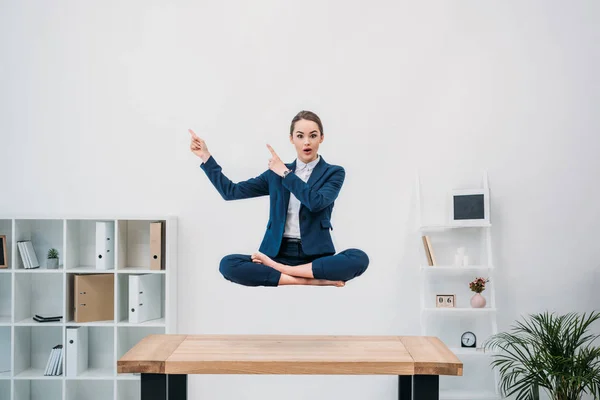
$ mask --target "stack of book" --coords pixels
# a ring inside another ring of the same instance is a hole
[[[17,242],[18,249],[25,269],[38,268],[40,265],[36,255],[31,240],[21,241]]]
[[[51,352],[45,369],[44,376],[55,376],[62,375],[63,353],[63,346],[59,344],[53,348]]]
[[[50,316],[46,317],[35,314],[33,318],[35,321],[43,323],[46,322],[60,322],[60,321],[62,318],[62,316]]]

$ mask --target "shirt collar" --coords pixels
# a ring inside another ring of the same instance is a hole
[[[311,169],[312,170],[319,161],[320,159],[320,155],[318,155],[318,157],[314,160],[310,162],[307,164],[303,162],[299,159],[296,160],[296,169],[298,170],[302,170],[306,168],[307,167]]]

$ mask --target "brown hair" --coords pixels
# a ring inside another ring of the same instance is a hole
[[[293,133],[294,127],[296,122],[302,119],[307,120],[313,121],[314,122],[318,125],[321,135],[324,135],[322,123],[319,117],[314,113],[310,111],[305,111],[303,110],[298,113],[292,120],[290,128],[290,135],[294,134]]]

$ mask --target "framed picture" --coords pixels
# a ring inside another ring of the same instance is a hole
[[[436,308],[454,308],[455,306],[455,299],[456,301],[455,295],[436,295]]]
[[[489,189],[481,188],[479,189],[456,189],[451,191],[450,200],[450,223],[454,225],[471,226],[478,226],[490,224],[489,203],[490,205],[489,194]]]
[[[0,268],[8,268],[8,258],[6,240],[6,236],[4,235],[0,235]]]

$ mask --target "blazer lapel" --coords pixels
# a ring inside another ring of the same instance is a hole
[[[323,157],[321,155],[319,161],[316,165],[309,178],[307,183],[311,188],[317,180],[322,176],[326,169],[327,165]]]

